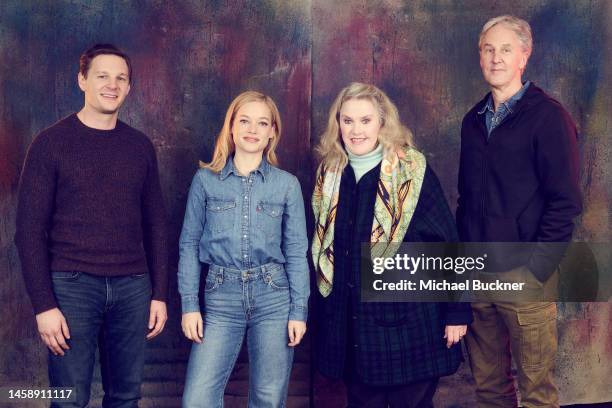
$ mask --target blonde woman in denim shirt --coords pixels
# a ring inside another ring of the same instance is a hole
[[[192,180],[180,241],[178,285],[182,303],[182,331],[193,343],[188,365],[183,402],[184,407],[222,407],[225,388],[246,334],[249,358],[249,407],[280,407],[285,405],[294,347],[300,343],[306,331],[309,273],[306,259],[307,243],[304,206],[300,185],[296,177],[278,168],[275,150],[281,136],[281,119],[277,108],[271,97],[248,90],[236,97],[229,107],[210,163],[202,164]],[[198,294],[202,262],[209,265],[204,292],[204,306],[199,305]]]

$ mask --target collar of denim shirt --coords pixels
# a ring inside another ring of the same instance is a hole
[[[523,85],[520,90],[507,100],[501,104],[507,110],[509,114],[514,113],[512,109],[516,104],[522,97],[530,85],[530,81],[526,81]],[[484,107],[480,111],[476,112],[481,115],[485,113],[487,110],[494,114],[495,112],[493,99],[491,94],[490,94]]]
[[[242,177],[238,172],[233,161],[234,157],[233,155],[227,160],[226,164],[219,174],[220,180],[224,180],[232,173],[238,177]],[[259,173],[262,177],[264,183],[268,174],[270,170],[270,165],[264,156],[261,161],[260,166],[253,172]]]

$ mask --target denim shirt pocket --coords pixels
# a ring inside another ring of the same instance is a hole
[[[276,242],[280,243],[282,232],[282,222],[284,210],[284,204],[265,202],[258,202],[257,209],[257,224],[266,237],[269,242]]]
[[[213,232],[221,232],[231,228],[233,226],[236,216],[236,200],[211,198],[206,201],[206,220],[205,225]]]

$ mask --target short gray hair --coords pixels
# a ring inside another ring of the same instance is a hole
[[[482,28],[479,38],[478,47],[481,48],[483,39],[487,31],[498,24],[503,24],[516,34],[523,47],[523,50],[530,56],[533,49],[533,44],[531,28],[527,21],[511,15],[504,15],[492,18],[486,22]]]

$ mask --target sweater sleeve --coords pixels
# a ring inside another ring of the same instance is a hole
[[[18,198],[15,241],[20,259],[26,288],[36,314],[58,307],[56,300],[53,293],[50,272],[50,262],[47,241],[48,233],[51,224],[57,179],[53,153],[49,135],[42,132],[33,142],[28,150],[20,179]]]
[[[546,281],[558,265],[567,246],[558,244],[570,241],[574,227],[573,219],[582,211],[581,196],[579,184],[579,166],[576,128],[568,113],[559,106],[555,105],[555,109],[550,112],[540,124],[541,128],[536,133],[536,164],[539,183],[546,199],[546,204],[539,225],[536,239],[537,243],[527,265],[530,271],[541,281]]]
[[[168,258],[167,235],[167,219],[159,177],[157,161],[155,151],[152,145],[147,140],[147,149],[149,162],[146,179],[143,187],[142,202],[142,209],[143,243],[146,255],[148,267],[151,277],[153,289],[152,299],[166,302],[167,298],[168,286]]]

